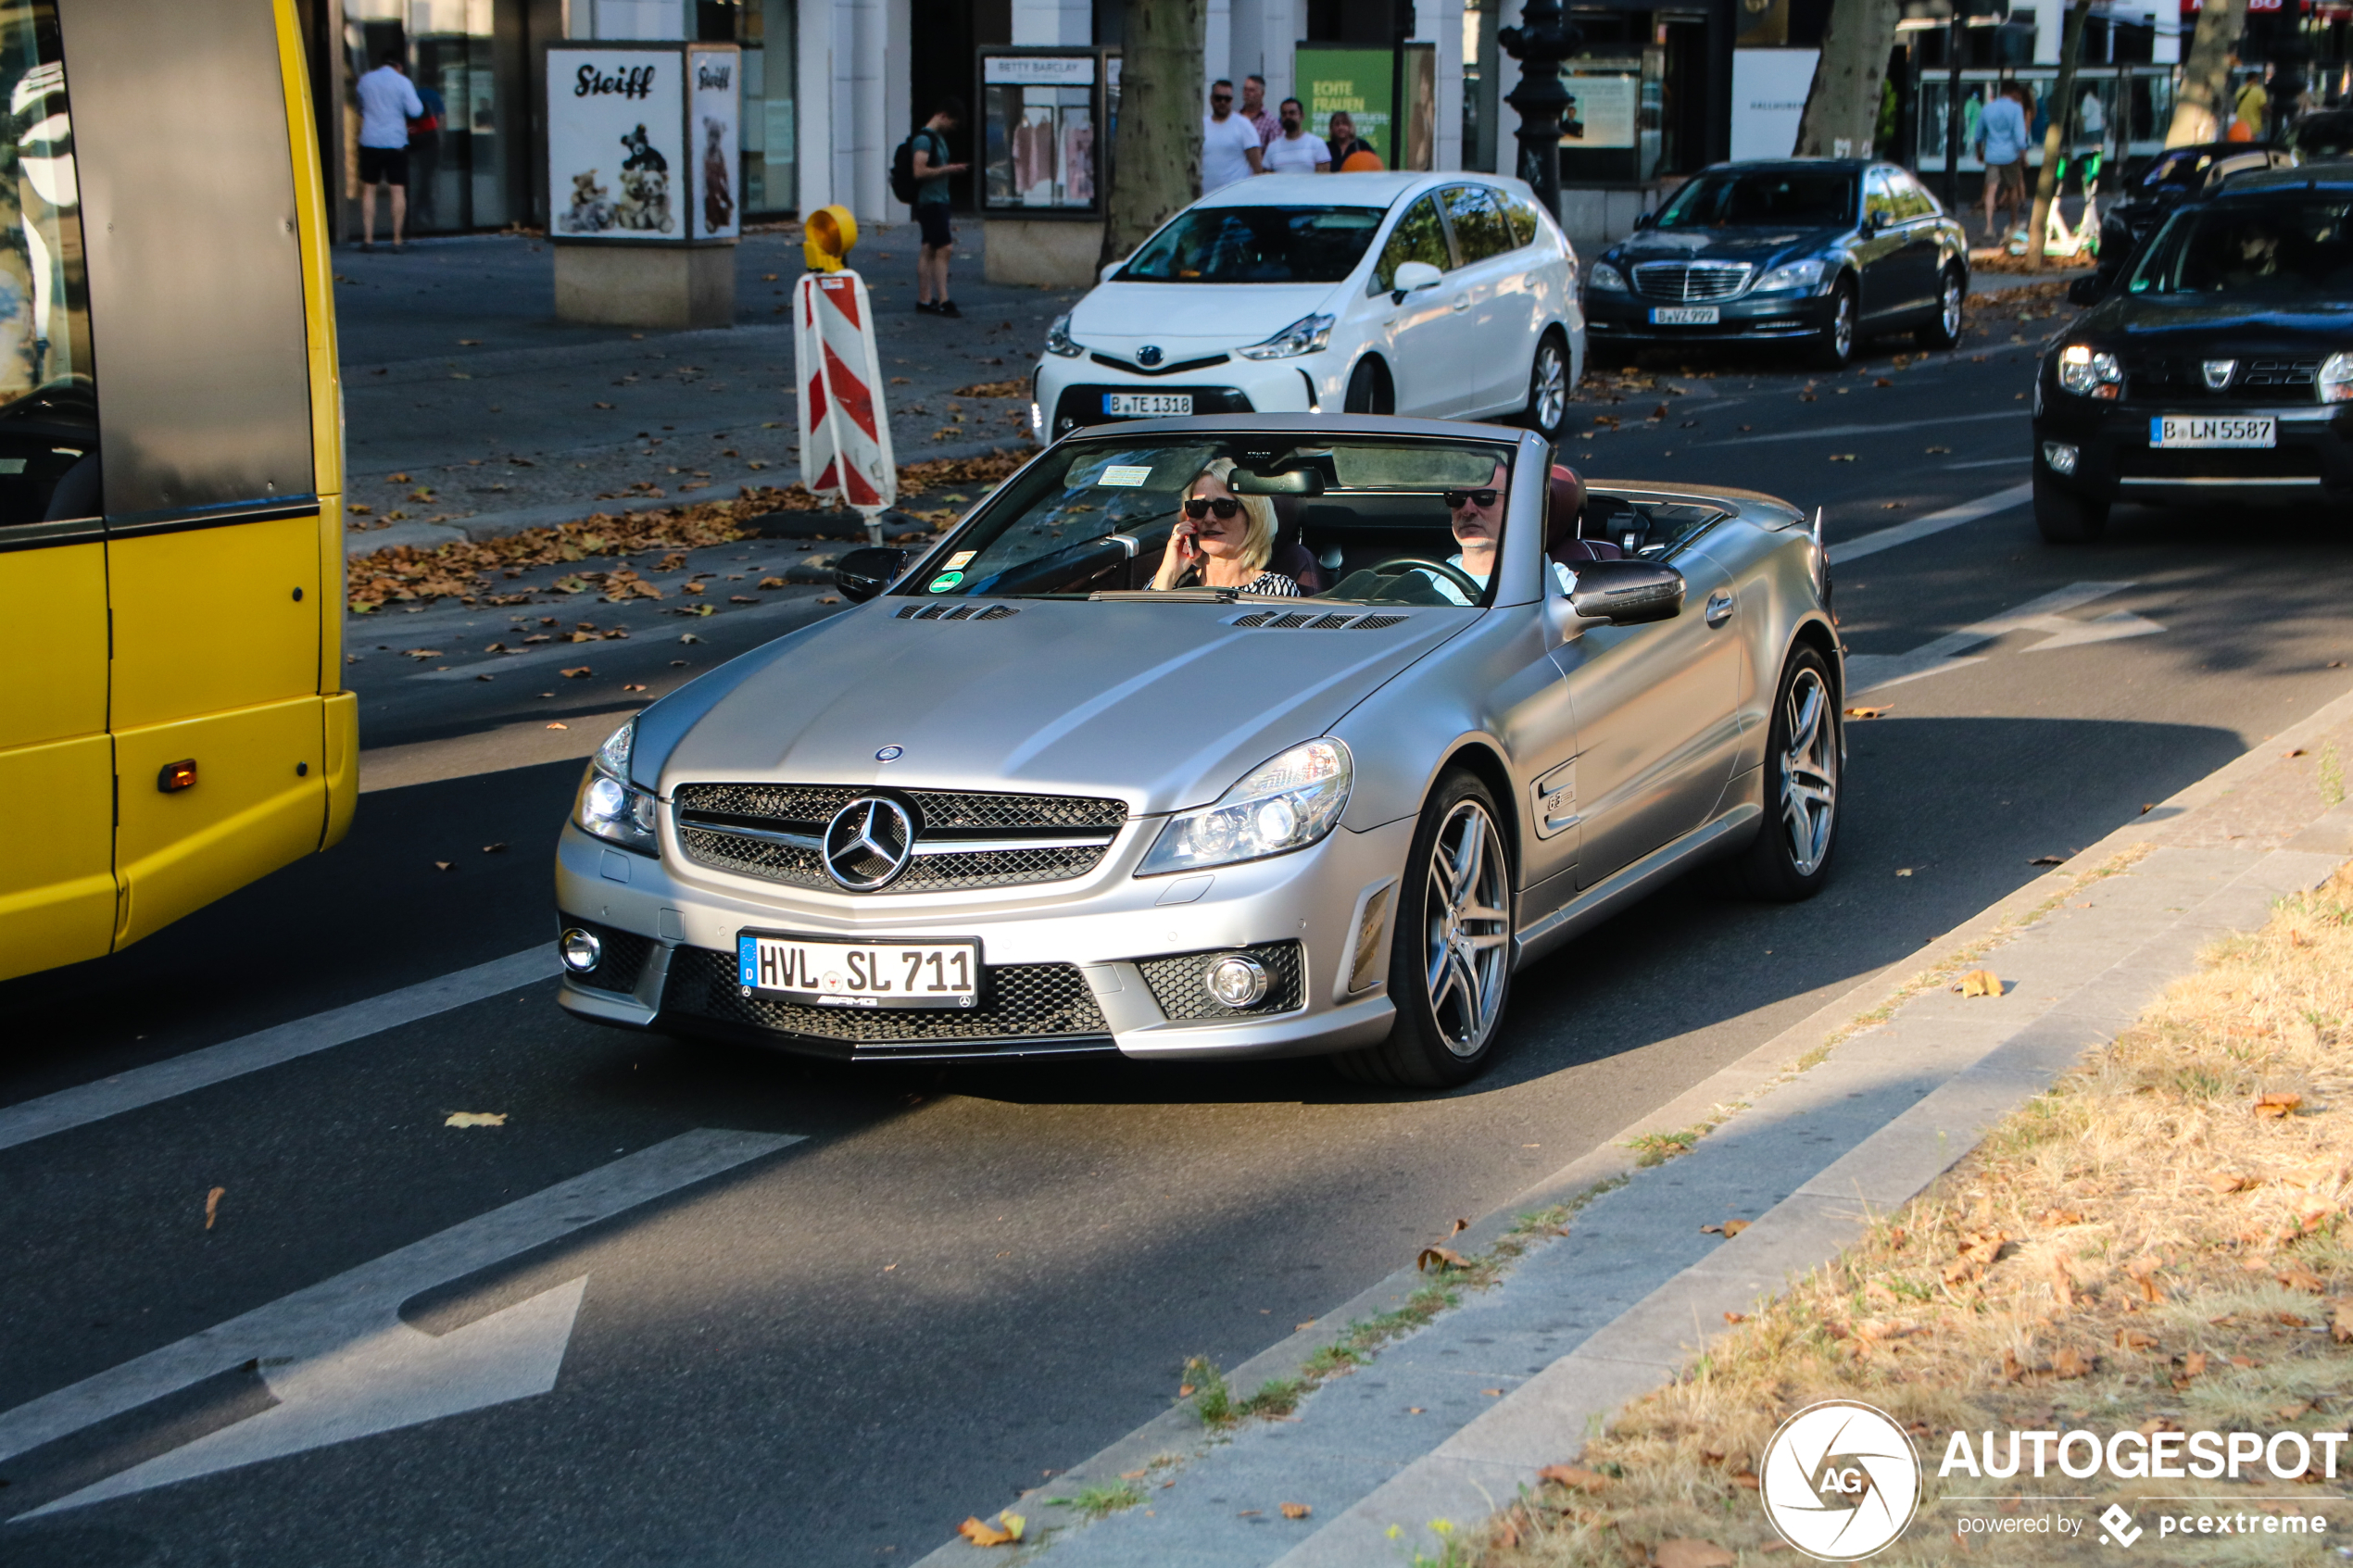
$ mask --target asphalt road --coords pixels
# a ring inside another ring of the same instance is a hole
[[[550,979],[0,1150],[0,1562],[15,1564],[862,1564],[923,1554],[977,1502],[1013,1497],[1165,1407],[1189,1354],[1235,1363],[1391,1270],[1455,1218],[1486,1211],[1838,993],[2035,875],[2037,856],[2065,855],[2345,690],[2353,644],[2335,590],[2353,557],[2340,520],[2287,514],[2120,511],[2102,546],[2047,549],[2020,506],[1843,566],[1838,598],[1854,652],[1894,656],[2079,582],[2120,584],[2069,615],[2133,611],[2162,631],[2037,652],[2046,630],[2001,635],[1965,664],[1872,695],[1887,716],[1855,725],[1837,875],[1819,899],[1794,909],[1727,902],[1694,883],[1667,890],[1519,978],[1499,1059],[1476,1085],[1428,1098],[1365,1093],[1311,1063],[849,1068],[593,1029],[558,1013]],[[550,934],[548,852],[580,767],[559,759],[371,791],[344,846],[246,889],[113,959],[0,986],[0,1146],[11,1107],[545,944]],[[1822,508],[1835,545],[2023,482],[2028,358],[1999,336],[1899,370],[1881,349],[1855,375],[1813,378],[1764,359],[1579,408],[1621,421],[1577,443],[1592,474],[1749,485]],[[828,608],[791,589],[691,623],[635,605],[630,637],[514,659],[476,652],[516,618],[454,608],[377,617],[352,633],[370,746],[410,746],[491,730],[521,737],[617,710]],[[29,1404],[219,1325],[286,1298],[517,1202],[549,1224],[383,1299],[444,1355],[497,1335],[562,1355],[547,1389],[455,1413],[346,1369],[237,1362],[36,1429]],[[371,1432],[35,1517],[20,1517],[139,1464],[202,1450],[276,1400],[288,1424]],[[661,1170],[696,1128],[799,1137],[617,1209],[532,1195],[639,1156]],[[763,540],[698,553],[686,571],[749,571],[771,564]],[[503,1112],[503,1126],[448,1128],[452,1111]],[[611,607],[533,607],[570,626]],[[580,1280],[568,1345],[549,1329]]]

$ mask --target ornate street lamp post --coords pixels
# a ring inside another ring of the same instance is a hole
[[[1524,6],[1522,26],[1502,30],[1496,36],[1499,46],[1521,64],[1520,82],[1506,98],[1521,118],[1516,136],[1520,144],[1519,175],[1532,185],[1549,210],[1559,217],[1559,144],[1564,109],[1572,102],[1560,79],[1559,67],[1581,46],[1581,31],[1565,19],[1558,0],[1532,0]]]

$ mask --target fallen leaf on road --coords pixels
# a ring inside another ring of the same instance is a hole
[[[507,1113],[460,1111],[448,1114],[444,1126],[452,1127],[491,1127],[503,1126],[507,1120]]]
[[[2053,1357],[2052,1371],[2054,1375],[2063,1380],[2073,1380],[2085,1377],[2092,1369],[2092,1363],[2071,1347],[2064,1347]]]
[[[1911,877],[1914,873],[1912,868],[1900,868],[1895,871],[1894,874],[1899,877]]]
[[[2128,1328],[2119,1328],[2116,1332],[2115,1342],[2119,1348],[2140,1350],[2154,1349],[2158,1344],[2157,1337],[2144,1331]]]
[[[405,656],[422,659],[443,657],[443,650],[424,648],[414,648],[403,651]]]
[[[482,852],[488,854],[504,853],[510,846],[504,842],[495,842],[483,846]]]
[[[1744,1220],[1733,1219],[1724,1222],[1722,1234],[1729,1239],[1737,1236],[1749,1227],[1751,1223]]]
[[[2275,1273],[2275,1277],[2281,1285],[2289,1288],[2318,1294],[2324,1289],[2323,1282],[2312,1270],[2301,1263],[2293,1263],[2284,1270]]]
[[[681,591],[688,594],[700,595],[705,592],[704,585],[698,582],[690,582],[681,585]]]
[[[1130,1481],[1144,1478],[1148,1473],[1146,1469],[1139,1469],[1134,1471],[1120,1473],[1120,1478]]]
[[[640,684],[624,684],[623,689],[628,692],[643,692],[648,689],[647,685]]]
[[[1843,717],[1856,720],[1870,720],[1882,717],[1893,710],[1892,705],[1884,707],[1874,707],[1863,706],[1850,707],[1843,709]]]
[[[1443,1247],[1432,1246],[1424,1248],[1416,1257],[1416,1270],[1427,1271],[1433,1268],[1468,1268],[1468,1261],[1458,1251]]]
[[[1894,383],[1892,379],[1883,376],[1876,379],[1872,384],[1876,387],[1892,387]]]
[[[1952,450],[1949,446],[1938,445],[1931,445],[1924,449],[1927,455],[1949,454]]]
[[[1469,1228],[1470,1223],[1467,1219],[1457,1218],[1453,1223],[1449,1236],[1457,1235]]]
[[[613,408],[614,405],[610,403],[598,401],[591,404],[593,408],[603,410],[609,410]]]
[[[2338,1344],[2353,1343],[2353,1302],[2339,1301],[2334,1304],[2330,1323],[2330,1333],[2333,1341]]]
[[[2207,1177],[2207,1184],[2216,1194],[2226,1195],[2249,1189],[2258,1185],[2260,1180],[2235,1173],[2219,1172]]]
[[[787,585],[786,580],[780,577],[769,576],[761,579],[757,584],[758,588],[764,590],[781,589]]]
[[[2183,1374],[2185,1378],[2194,1378],[2204,1374],[2208,1361],[2205,1351],[2194,1351],[2185,1356],[2183,1361]]]
[[[560,721],[550,721],[545,727],[550,730],[568,730],[568,724]]]
[[[1302,1503],[1292,1502],[1284,1502],[1279,1505],[1280,1512],[1285,1519],[1295,1521],[1309,1518],[1312,1513],[1312,1506]]]
[[[387,477],[386,483],[394,484],[403,484],[411,483],[410,476],[402,472],[396,472]]]
[[[1604,1491],[1615,1484],[1611,1476],[1575,1465],[1554,1464],[1543,1467],[1539,1473],[1540,1479],[1577,1490],[1597,1492]]]
[[[1703,1539],[1679,1537],[1662,1541],[1655,1550],[1655,1568],[1729,1568],[1737,1561],[1732,1553],[1716,1543]]]
[[[1487,1397],[1501,1397],[1504,1391],[1499,1387],[1482,1389],[1481,1394]]]
[[[1834,462],[1853,462],[1856,460],[1856,454],[1832,454],[1828,460]]]
[[[1728,1311],[1722,1313],[1723,1320],[1729,1324],[1738,1324],[1746,1321],[1746,1314],[1739,1312]]]
[[[436,860],[434,864],[437,870],[445,872],[453,869],[453,862],[441,860]]]
[[[958,1527],[958,1533],[976,1546],[990,1547],[1017,1543],[1021,1538],[1026,1522],[1023,1516],[1007,1512],[1000,1512],[997,1526],[987,1524],[975,1517],[970,1517]]]
[[[2254,1107],[2254,1113],[2259,1118],[2278,1119],[2286,1117],[2302,1104],[2302,1095],[2292,1092],[2273,1092],[2260,1095]]]
[[[2066,858],[2055,855],[2044,855],[2032,859],[2029,863],[2040,866],[2054,866],[2064,864]]]
[[[728,602],[741,604],[754,604],[760,602],[755,596],[743,595],[731,595]]]
[[[1999,997],[2003,993],[2003,984],[1998,976],[1989,970],[1980,969],[1964,973],[1952,988],[1967,997]]]
[[[205,1229],[209,1233],[214,1227],[220,1202],[225,1194],[225,1187],[214,1186],[209,1190],[205,1206]]]
[[[562,669],[560,672],[564,678],[582,678],[589,676],[593,673],[591,667],[584,666]]]

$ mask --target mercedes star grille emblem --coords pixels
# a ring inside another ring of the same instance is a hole
[[[2229,383],[2235,367],[2235,358],[2221,358],[2203,360],[2202,368],[2204,383],[2209,389],[2219,391],[2225,389]]]
[[[1162,347],[1147,345],[1139,349],[1136,361],[1141,366],[1150,367],[1158,365],[1164,357]]]
[[[887,763],[897,759],[903,755],[903,748],[897,745],[890,745],[878,749],[875,756],[877,761]]]
[[[829,876],[846,890],[860,892],[875,891],[890,883],[903,871],[912,855],[915,835],[914,823],[907,809],[892,799],[878,796],[864,796],[852,800],[831,818],[823,839],[823,859]]]

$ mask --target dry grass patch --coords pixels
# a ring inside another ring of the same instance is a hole
[[[1547,1482],[1491,1523],[1478,1560],[1489,1568],[1633,1568],[1663,1561],[1667,1541],[1714,1541],[1743,1562],[1793,1560],[1763,1517],[1754,1471],[1768,1437],[1789,1413],[1827,1397],[1866,1399],[1909,1425],[1929,1471],[1919,1513],[1906,1536],[1874,1562],[2091,1562],[2118,1553],[2092,1538],[1958,1542],[1950,1495],[2093,1491],[2133,1507],[2135,1495],[2210,1494],[2218,1511],[2313,1512],[2353,1479],[2313,1487],[2310,1505],[2232,1500],[2303,1490],[2262,1474],[2249,1483],[2033,1479],[1936,1478],[1951,1434],[2038,1430],[2343,1431],[2352,1411],[2353,1310],[2353,1071],[2344,1054],[2353,1007],[2353,864],[2315,892],[2284,901],[2260,932],[2221,940],[2135,1024],[1996,1128],[1962,1163],[1849,1252],[1737,1326],[1673,1385],[1634,1404],[1577,1457],[1579,1485]],[[2159,1537],[2153,1527],[2132,1554],[2137,1562],[2319,1562],[2331,1537]],[[1968,1504],[1978,1513],[2018,1510],[2013,1502]]]

